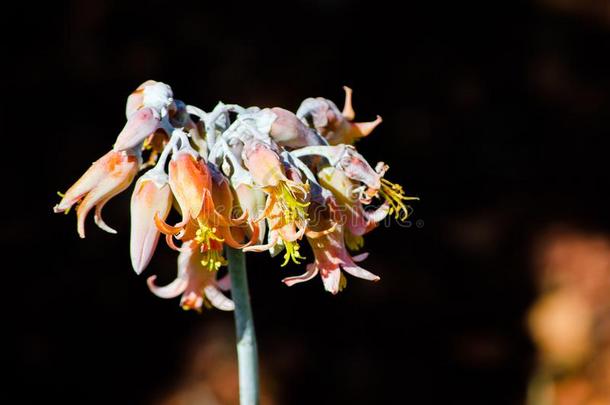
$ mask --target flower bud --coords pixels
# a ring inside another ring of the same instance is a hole
[[[143,175],[136,183],[131,200],[131,223],[130,252],[132,265],[136,273],[139,274],[144,270],[150,261],[157,245],[160,233],[155,224],[154,219],[156,213],[162,220],[166,219],[170,211],[172,203],[172,195],[170,187],[166,180],[159,182],[147,175]]]

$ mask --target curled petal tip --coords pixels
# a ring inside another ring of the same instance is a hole
[[[369,255],[369,253],[368,252],[364,252],[362,253],[352,257],[352,260],[355,262],[360,262],[365,260]]]
[[[353,125],[357,128],[360,133],[362,137],[368,136],[377,126],[383,122],[383,120],[381,116],[377,115],[376,119],[374,121],[358,123],[354,123]]]
[[[101,229],[109,233],[113,234],[117,234],[117,231],[109,226],[103,221],[99,204],[97,208],[96,206],[96,212],[94,216],[94,221],[97,226]]]
[[[342,113],[343,117],[348,120],[350,121],[354,119],[355,117],[355,112],[352,106],[352,94],[353,92],[351,88],[347,86],[343,86],[343,90],[345,91],[345,96],[344,107]]]
[[[189,281],[184,278],[179,277],[173,281],[169,284],[165,286],[160,287],[155,284],[156,276],[152,274],[147,280],[148,286],[152,293],[161,298],[165,298],[167,299],[176,297],[181,294],[185,291]]]

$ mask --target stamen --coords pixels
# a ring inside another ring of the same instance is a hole
[[[403,202],[409,200],[419,200],[419,198],[406,196],[404,190],[399,184],[395,184],[385,179],[381,179],[381,187],[379,191],[380,196],[387,201],[390,206],[389,215],[395,214],[395,218],[403,221],[407,219],[409,213],[407,207]]]
[[[304,260],[306,257],[301,256],[299,251],[300,245],[296,242],[290,242],[284,241],[285,248],[284,261],[281,266],[282,267],[286,266],[291,259],[295,264],[300,264],[300,260]]]
[[[225,240],[216,234],[217,230],[215,227],[211,227],[199,220],[199,228],[196,232],[195,241],[201,245],[201,249],[203,256],[201,263],[202,266],[209,271],[217,271],[222,266],[227,265],[227,261],[222,255],[222,244]]]
[[[59,191],[56,191],[57,195],[63,199],[65,197],[65,193],[63,193]],[[64,215],[68,215],[72,207],[73,206],[69,206],[64,212]],[[80,203],[81,199],[74,204],[78,207]]]
[[[298,220],[307,221],[307,213],[306,209],[310,204],[310,202],[302,202],[299,200],[304,199],[309,190],[309,185],[305,184],[297,186],[289,184],[285,182],[281,182],[279,186],[280,197],[278,200],[282,207],[283,214],[285,223],[292,223]],[[295,191],[301,192],[304,196],[300,198],[297,197]]]

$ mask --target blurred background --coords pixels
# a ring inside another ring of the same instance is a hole
[[[295,265],[280,268],[280,259],[261,254],[247,259],[260,352],[264,404],[344,404],[402,403],[417,404],[610,404],[610,231],[608,150],[610,145],[610,6],[607,0],[552,0],[469,3],[414,2],[398,7],[392,2],[339,1],[253,2],[246,6],[199,1],[135,2],[90,0],[57,2],[47,6],[13,3],[4,10],[4,124],[13,149],[7,151],[2,245],[6,248],[4,329],[9,331],[4,396],[12,403],[144,404],[169,405],[238,403],[232,315],[218,311],[184,312],[175,301],[160,300],[149,292],[144,279],[152,273],[169,282],[175,270],[175,255],[162,244],[144,276],[137,277],[129,264],[129,191],[114,199],[106,208],[106,221],[120,232],[110,236],[88,223],[87,240],[78,240],[74,218],[51,214],[59,190],[65,190],[92,162],[108,150],[124,123],[124,99],[142,82],[150,78],[171,84],[177,98],[209,110],[220,100],[244,105],[281,106],[294,111],[305,97],[322,96],[343,104],[342,85],[353,87],[357,119],[367,121],[380,114],[384,124],[356,146],[372,163],[382,159],[390,165],[388,178],[403,185],[408,194],[419,196],[409,223],[376,230],[366,238],[364,267],[381,276],[379,284],[350,278],[347,289],[335,297],[325,292],[319,279],[288,289],[279,280],[304,270]]]

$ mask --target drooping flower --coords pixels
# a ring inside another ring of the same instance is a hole
[[[353,192],[357,194],[360,201],[365,204],[371,203],[372,199],[377,197],[389,205],[389,214],[393,214],[397,219],[406,220],[409,213],[405,201],[412,200],[418,200],[418,198],[407,196],[401,186],[391,182],[384,178],[389,166],[379,161],[374,170],[367,161],[352,145],[336,145],[334,146],[319,146],[305,147],[295,152],[297,156],[318,155],[325,157],[332,166],[340,170],[350,179],[359,185],[353,188]]]
[[[176,279],[166,286],[158,286],[155,284],[156,276],[150,276],[147,281],[150,290],[156,295],[162,298],[172,298],[182,295],[180,303],[183,309],[201,311],[204,306],[208,307],[211,305],[223,311],[232,311],[235,304],[220,291],[226,282],[216,280],[217,275],[217,271],[209,268],[202,264],[206,261],[205,252],[202,252],[198,242],[194,240],[184,244],[181,249],[178,258],[178,274]]]
[[[382,118],[378,115],[374,121],[368,122],[352,122],[355,117],[355,113],[352,106],[352,91],[349,87],[343,86],[346,94],[343,112],[339,110],[333,101],[320,97],[314,98],[309,98],[303,101],[296,114],[300,118],[311,124],[331,145],[346,144],[352,144],[359,139],[368,135],[382,122]]]
[[[389,203],[382,204],[379,208],[369,210],[365,209],[356,191],[357,187],[351,179],[341,170],[331,166],[326,166],[318,172],[318,179],[321,185],[332,193],[336,200],[337,205],[341,208],[340,212],[343,216],[341,223],[343,224],[346,243],[350,250],[358,250],[362,247],[364,242],[362,236],[376,227],[378,223],[382,221],[390,211]]]
[[[315,261],[307,265],[305,273],[299,276],[283,278],[284,283],[289,286],[310,280],[320,273],[325,289],[334,295],[345,288],[347,281],[341,271],[342,270],[356,277],[377,282],[380,278],[357,265],[356,263],[365,259],[369,253],[364,253],[354,257],[350,255],[345,246],[343,231],[343,225],[335,223],[329,211],[320,211],[319,221],[309,223],[311,227],[306,234],[309,243],[314,253]]]
[[[244,163],[249,170],[255,183],[268,194],[266,206],[261,218],[266,218],[269,226],[269,241],[268,245],[250,246],[244,251],[255,251],[268,250],[280,243],[286,251],[284,266],[290,259],[297,263],[300,258],[297,240],[301,239],[307,225],[307,207],[309,203],[309,184],[302,183],[296,168],[291,167],[285,168],[279,156],[268,146],[261,142],[254,140],[246,144],[243,151]]]
[[[77,230],[80,237],[85,238],[85,219],[90,210],[95,207],[94,219],[98,227],[110,233],[117,233],[102,220],[102,210],[104,206],[110,199],[124,190],[130,185],[138,169],[140,163],[137,155],[124,152],[110,151],[91,166],[76,183],[67,190],[62,199],[54,208],[54,213],[65,212],[70,209],[73,205],[78,204],[77,213]]]
[[[231,233],[231,226],[240,225],[246,220],[247,212],[239,218],[231,218],[232,206],[232,197],[226,187],[229,182],[223,183],[222,179],[214,181],[210,168],[191,148],[187,147],[174,153],[169,164],[169,183],[182,215],[182,220],[174,226],[169,225],[157,215],[154,220],[158,228],[162,233],[166,234],[168,243],[173,247],[172,237],[185,241],[193,239],[199,244],[203,255],[203,264],[211,270],[226,264],[226,260],[222,257],[223,242],[235,248],[240,248],[244,246],[236,241]],[[225,215],[218,211],[214,199],[215,195],[219,203],[218,207],[225,211]]]

